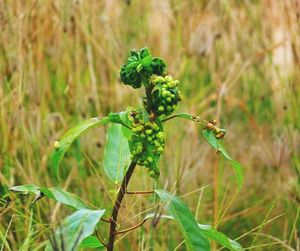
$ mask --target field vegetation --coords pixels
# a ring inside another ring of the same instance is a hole
[[[232,157],[242,164],[245,182],[239,190],[233,170],[228,163],[206,144],[200,136],[199,126],[179,120],[170,122],[165,126],[166,150],[160,161],[160,177],[155,183],[143,168],[136,168],[128,190],[150,190],[154,188],[165,188],[185,201],[199,222],[212,225],[248,250],[300,250],[299,228],[300,224],[300,55],[300,3],[295,0],[211,0],[132,0],[122,1],[104,0],[18,1],[0,1],[0,195],[0,250],[43,250],[54,229],[64,217],[71,214],[73,210],[45,197],[33,204],[34,195],[21,195],[9,192],[10,187],[23,184],[34,184],[45,187],[58,186],[77,195],[92,206],[107,209],[105,216],[109,218],[118,187],[108,180],[103,169],[103,154],[108,126],[98,127],[88,132],[73,144],[62,163],[58,180],[49,165],[49,157],[54,149],[53,145],[69,128],[86,119],[124,110],[128,106],[139,106],[142,90],[134,90],[120,83],[119,68],[126,60],[130,49],[148,47],[154,55],[163,57],[167,63],[169,74],[180,81],[180,89],[184,98],[176,110],[198,115],[204,118],[217,120],[219,125],[227,130],[224,145]],[[115,250],[186,250],[182,235],[173,222],[161,219],[157,226],[147,221],[142,227],[118,236]],[[124,198],[118,222],[124,230],[141,222],[146,214],[155,208],[154,196],[129,195]],[[103,239],[108,237],[108,228],[105,223],[97,228]],[[216,243],[212,243],[212,250],[222,250]]]

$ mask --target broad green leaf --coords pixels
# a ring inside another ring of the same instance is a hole
[[[48,198],[56,200],[56,201],[61,203],[72,207],[78,209],[88,208],[88,207],[80,198],[75,195],[65,191],[60,188],[52,187],[54,188],[46,188],[40,187],[30,184],[28,185],[15,186],[11,188],[10,187],[10,191],[24,194],[32,193],[38,195],[43,195]]]
[[[236,177],[239,187],[241,187],[243,183],[243,175],[241,165],[236,161],[231,158],[226,151],[219,140],[215,137],[214,133],[210,130],[202,130],[202,132],[201,132],[203,136],[211,146],[220,152],[226,159],[230,161],[230,163],[234,170],[236,175]]]
[[[103,117],[105,118],[92,118],[82,122],[70,129],[63,135],[59,141],[55,142],[55,145],[56,149],[51,156],[50,159],[51,166],[56,176],[58,176],[58,169],[64,155],[74,141],[84,132],[92,127],[100,124],[104,124],[110,121],[108,117]]]
[[[80,245],[83,240],[94,233],[96,225],[104,214],[105,210],[98,210],[80,209],[64,219],[60,225],[59,224],[52,238],[56,240],[51,242],[49,241],[46,247],[46,251],[59,250],[63,246],[66,251],[76,250]],[[57,242],[55,246],[53,242]],[[58,247],[58,249],[55,247],[56,246]]]
[[[12,192],[20,193],[23,194],[27,194],[32,193],[38,195],[40,195],[40,188],[34,185],[30,184],[25,184],[27,185],[14,186],[8,189]]]
[[[130,161],[130,152],[129,147],[128,140],[124,133],[122,129],[123,126],[118,124],[113,124],[110,128],[107,134],[107,138],[104,153],[104,159],[103,161],[104,169],[108,177],[116,184],[120,182],[123,178]]]
[[[83,240],[80,245],[80,248],[104,248],[103,244],[94,236],[89,236]]]
[[[48,188],[41,188],[41,192],[47,197],[63,204],[70,206],[74,208],[79,209],[89,208],[80,198],[75,195],[65,191],[60,188],[55,187],[47,189]]]
[[[168,211],[178,224],[185,238],[187,244],[190,250],[201,251],[210,251],[210,245],[208,241],[201,231],[193,215],[184,203],[178,198],[172,195],[165,191],[161,190],[155,190],[155,191],[163,203],[167,203],[167,209]]]
[[[215,241],[222,246],[234,251],[242,251],[244,250],[241,245],[237,242],[228,238],[226,235],[216,230],[210,225],[208,225],[198,224],[199,228],[200,228],[203,235],[210,239]]]
[[[244,250],[241,245],[237,242],[229,238],[224,234],[223,233],[216,230],[210,225],[197,224],[200,229],[203,235],[209,239],[216,241],[219,244],[224,247],[228,248],[229,250],[236,251],[242,251]],[[174,220],[174,217],[170,215],[158,215],[154,213],[152,213],[147,215],[143,218],[146,219],[144,220],[157,217],[160,218]]]

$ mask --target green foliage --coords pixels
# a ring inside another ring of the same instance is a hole
[[[30,184],[25,184],[27,185],[14,186],[9,189],[10,191],[23,194],[25,195],[31,193],[35,194],[36,195],[40,195],[40,188],[34,185]]]
[[[166,205],[168,212],[172,215],[162,215],[158,217],[168,219],[172,219],[176,220],[180,227],[185,237],[186,242],[191,250],[210,250],[209,246],[204,237],[208,239],[216,241],[219,244],[233,251],[240,251],[244,250],[239,243],[235,241],[230,239],[222,233],[216,230],[210,225],[197,224],[194,217],[192,213],[184,203],[183,201],[165,191],[161,190],[155,190],[159,197]],[[150,214],[145,218],[155,217],[155,214]]]
[[[83,133],[92,127],[110,122],[114,123],[107,132],[103,163],[104,170],[110,180],[117,184],[123,180],[110,221],[111,229],[109,241],[114,240],[116,232],[112,226],[116,226],[117,216],[120,204],[125,194],[129,180],[124,179],[125,175],[130,178],[136,164],[147,168],[151,178],[158,178],[160,174],[158,162],[165,149],[165,139],[163,123],[176,117],[190,120],[200,124],[202,135],[212,147],[221,152],[224,157],[230,161],[235,170],[239,186],[242,186],[243,179],[240,165],[235,160],[231,159],[219,141],[225,136],[225,130],[217,127],[215,120],[207,121],[199,117],[185,113],[171,115],[175,109],[182,96],[178,88],[179,81],[165,74],[166,65],[163,59],[152,57],[147,47],[137,51],[132,51],[127,63],[121,67],[120,74],[123,83],[138,88],[144,85],[146,95],[143,99],[143,107],[133,108],[129,107],[124,111],[117,113],[111,113],[105,118],[93,118],[80,123],[65,133],[60,140],[54,143],[55,150],[51,157],[52,168],[57,177],[58,169],[64,155],[74,141]],[[86,204],[79,198],[59,188],[46,188],[33,185],[13,186],[10,191],[26,194],[31,193],[37,195],[34,202],[43,197],[49,198],[79,210],[64,219],[61,225],[57,227],[54,235],[47,244],[46,250],[56,250],[60,247],[64,247],[64,250],[74,250],[78,247],[85,248],[104,247],[98,238],[92,236],[99,221],[105,210],[90,210]],[[177,222],[189,249],[203,251],[211,250],[209,240],[214,240],[221,245],[231,250],[238,251],[244,250],[238,243],[228,238],[208,225],[202,225],[197,223],[192,213],[180,199],[162,190],[155,190],[161,201],[165,203],[170,216],[164,216],[164,218],[172,218]],[[145,221],[149,218],[155,216],[146,216]]]
[[[84,250],[84,248],[104,248],[103,244],[99,241],[99,239],[94,236],[89,236],[83,240],[80,245],[80,248]]]
[[[210,250],[210,246],[208,240],[205,238],[197,224],[197,223],[193,215],[187,207],[181,200],[165,191],[161,190],[154,190],[159,197],[162,202],[166,203],[167,211],[172,215],[179,226],[181,231],[185,238],[186,243],[190,250],[202,251],[206,251]]]
[[[47,198],[56,200],[56,201],[61,203],[72,207],[78,209],[88,208],[88,206],[79,198],[75,195],[56,187],[50,188],[39,187],[31,184],[26,185],[16,186],[10,188],[10,191],[23,194],[33,193],[41,198],[45,196]]]
[[[231,158],[226,151],[219,140],[216,138],[214,132],[206,129],[207,130],[203,130],[202,133],[203,136],[211,146],[221,153],[230,163],[234,170],[236,175],[236,179],[240,188],[242,188],[241,187],[243,183],[243,177],[242,168],[240,164],[236,161]]]
[[[123,126],[119,124],[112,124],[109,130],[108,130],[103,163],[105,172],[110,179],[116,184],[120,182],[123,178],[130,162],[130,152],[129,147],[128,140],[123,131]]]
[[[224,247],[228,248],[230,250],[236,251],[240,251],[244,250],[241,245],[237,242],[228,238],[227,236],[220,232],[216,230],[210,225],[208,225],[198,224],[199,227],[203,235],[212,240],[216,241],[216,242]]]
[[[82,122],[70,129],[62,136],[60,140],[55,142],[54,144],[55,150],[50,158],[50,163],[53,171],[56,176],[58,177],[58,169],[61,162],[66,152],[70,147],[73,142],[84,132],[92,127],[93,127],[100,124],[104,124],[108,122],[110,118],[107,117],[103,118],[92,118]]]
[[[98,210],[80,209],[64,219],[60,225],[57,228],[54,234],[48,243],[45,251],[59,250],[61,247],[65,247],[61,250],[76,250],[80,245],[83,240],[94,233],[96,225],[104,214],[105,210]]]
[[[148,49],[147,48],[143,48],[137,51],[133,50],[128,58],[127,63],[122,66],[120,70],[120,76],[121,80],[124,84],[132,86],[134,88],[140,88],[143,83],[147,85],[147,81],[152,74],[159,75],[163,75],[165,71],[166,67],[165,62],[161,59],[156,57],[152,57]]]
[[[230,249],[228,250],[237,251],[242,251],[244,250],[241,245],[237,242],[229,238],[224,234],[220,232],[215,229],[210,225],[205,224],[199,224],[198,222],[198,228],[199,226],[201,232],[207,239],[212,240],[224,247]],[[154,218],[158,217],[162,219],[174,220],[174,217],[170,215],[160,215],[162,214],[157,215],[156,213],[153,213],[146,215],[144,219],[147,219]]]

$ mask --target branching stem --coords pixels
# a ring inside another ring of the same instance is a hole
[[[110,220],[111,220],[110,225],[109,240],[107,246],[107,251],[113,251],[114,247],[114,244],[116,233],[117,220],[118,216],[119,210],[121,206],[122,201],[126,193],[127,187],[127,186],[135,168],[136,164],[133,160],[129,166],[129,167],[123,180],[120,188],[118,194],[117,198],[115,202]]]
[[[100,220],[107,223],[111,223],[111,219],[100,218],[102,219]]]

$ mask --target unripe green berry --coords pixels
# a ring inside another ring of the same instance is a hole
[[[148,135],[151,135],[153,131],[150,129],[148,129],[144,132]]]
[[[157,138],[161,140],[165,137],[164,136],[163,132],[158,132],[156,135]]]
[[[153,162],[153,158],[149,156],[147,159],[149,163],[152,163]]]
[[[169,92],[167,91],[163,91],[162,93],[162,97],[167,97],[169,94]]]
[[[154,140],[154,144],[156,147],[160,147],[162,145],[156,140]]]
[[[158,147],[157,151],[159,154],[163,153],[164,149],[163,147]]]
[[[162,112],[163,110],[164,112],[164,107],[163,106],[159,106],[158,109],[158,111]]]
[[[168,105],[167,107],[167,111],[171,112],[172,110],[172,106]]]

